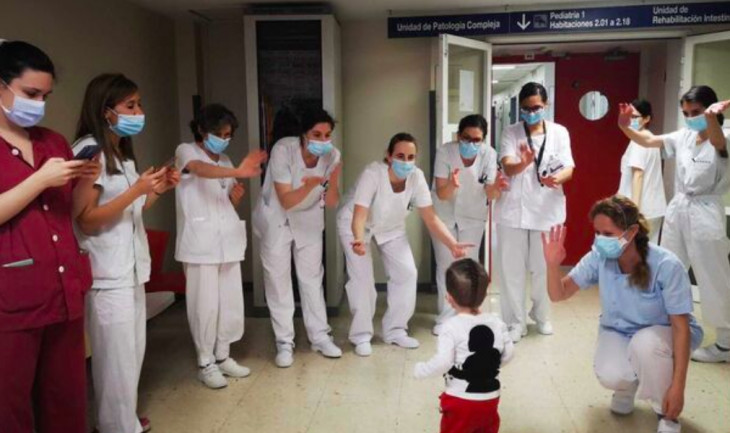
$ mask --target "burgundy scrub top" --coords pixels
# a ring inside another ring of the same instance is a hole
[[[72,226],[72,190],[75,183],[69,182],[65,186],[46,189],[24,209],[14,217],[0,226],[0,332],[37,328],[56,323],[82,318],[84,311],[84,295],[92,283],[89,257],[80,250]],[[27,163],[19,150],[0,137],[0,194],[10,190],[37,171],[49,158],[56,157],[71,159],[73,155],[67,142],[61,135],[45,128],[35,127],[28,129],[33,146],[35,168]],[[7,267],[12,263],[24,265],[15,267]]]

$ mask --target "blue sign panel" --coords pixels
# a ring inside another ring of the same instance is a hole
[[[388,38],[429,37],[444,33],[464,36],[570,32],[603,31],[645,28],[659,28],[671,26],[686,26],[730,24],[730,2],[711,3],[665,4],[593,8],[585,8],[465,15],[406,17],[393,17],[388,20]]]
[[[389,18],[388,23],[389,38],[434,36],[444,33],[469,36],[470,35],[503,34],[509,33],[509,14],[503,13],[496,13],[492,14],[439,16],[405,17]]]

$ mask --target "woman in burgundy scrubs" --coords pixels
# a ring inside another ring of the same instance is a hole
[[[83,296],[91,284],[89,260],[80,250],[72,229],[72,216],[82,211],[74,203],[74,196],[83,189],[92,187],[100,169],[97,162],[83,160],[75,162],[67,141],[58,133],[35,125],[43,118],[45,101],[53,89],[54,67],[48,56],[35,46],[19,41],[0,43],[0,398],[0,431],[7,433],[82,433],[86,430],[85,351],[83,317]]]

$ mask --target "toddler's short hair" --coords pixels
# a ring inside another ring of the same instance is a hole
[[[457,305],[466,308],[470,308],[475,311],[482,305],[487,293],[487,288],[490,282],[489,276],[484,267],[474,260],[470,258],[465,258],[454,262],[446,271],[446,285],[447,291],[451,296]]]

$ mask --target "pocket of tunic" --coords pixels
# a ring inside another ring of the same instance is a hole
[[[51,294],[52,288],[48,283],[48,279],[41,273],[50,272],[49,268],[41,271],[37,265],[33,265],[17,267],[0,267],[0,310],[9,313],[15,313],[32,310],[36,309],[47,302]]]
[[[641,291],[638,296],[639,309],[642,314],[642,319],[644,319],[644,323],[655,323],[656,319],[657,318],[667,314],[666,313],[661,295],[658,291],[652,292]]]
[[[198,256],[209,254],[217,249],[217,241],[218,237],[215,232],[216,227],[212,226],[213,222],[205,218],[193,218],[192,220],[186,221],[183,228],[181,244],[181,252]]]

